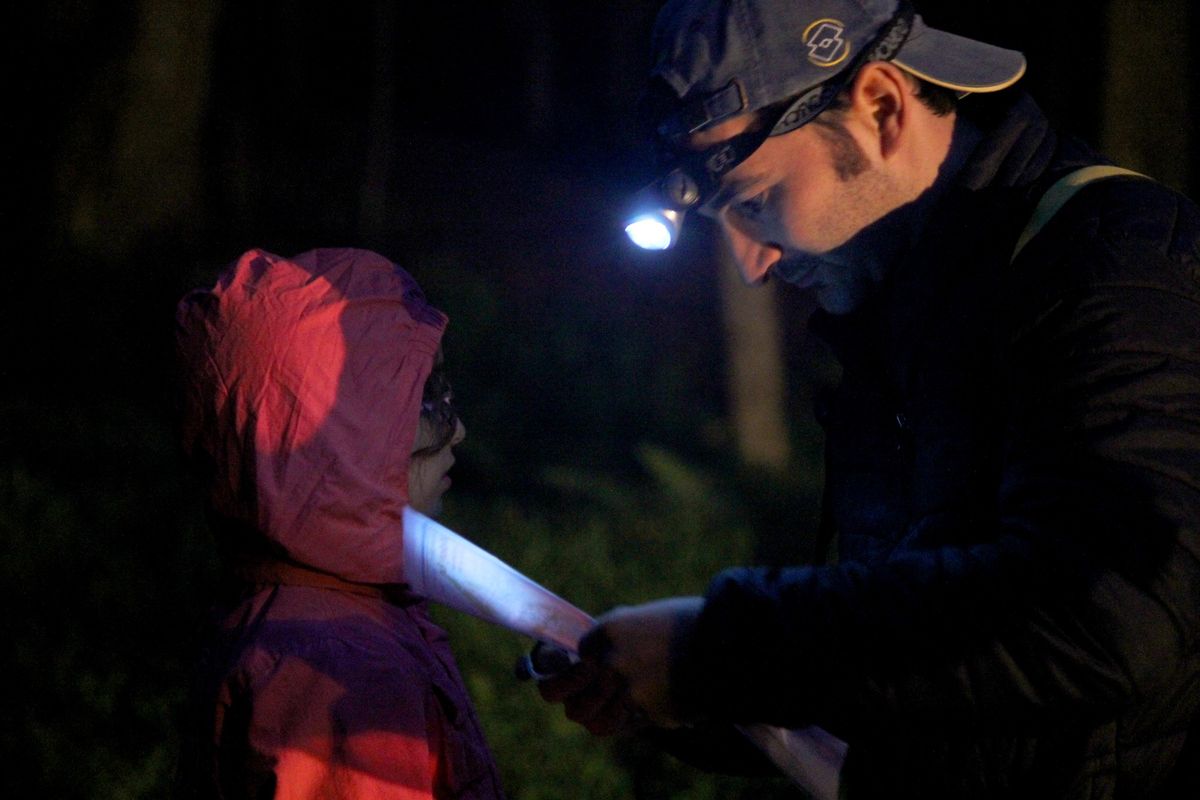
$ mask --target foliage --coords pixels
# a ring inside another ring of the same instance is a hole
[[[82,416],[52,407],[6,409],[5,419],[23,456],[4,463],[0,533],[5,548],[0,587],[11,613],[6,616],[8,695],[3,740],[9,796],[52,796],[58,798],[151,798],[165,796],[178,750],[177,731],[199,618],[216,569],[199,510],[183,483],[166,424],[115,406]],[[537,502],[467,490],[451,497],[445,521],[553,590],[591,612],[665,595],[702,592],[709,577],[723,566],[752,559],[757,537],[731,483],[660,448],[640,448],[643,480],[630,484],[564,467],[542,470]],[[794,796],[795,790],[779,782],[713,777],[661,754],[633,739],[595,739],[539,698],[533,686],[515,681],[512,667],[530,643],[507,631],[439,608],[512,797],[533,800],[586,796],[596,798],[689,798]]]
[[[757,539],[728,484],[659,448],[646,446],[639,450],[645,481],[635,487],[567,469],[548,469],[541,478],[558,500],[537,510],[505,499],[458,497],[450,502],[445,521],[553,591],[591,613],[669,595],[702,594],[710,577],[724,567],[753,560]],[[512,633],[440,608],[437,616],[451,633],[453,645],[512,796],[524,800],[554,800],[567,797],[640,798],[795,797],[798,790],[782,781],[714,776],[675,760],[636,738],[597,739],[566,719],[560,707],[542,703],[534,687],[513,681],[513,664],[532,643]]]
[[[15,316],[6,390],[0,396],[0,545],[0,590],[10,612],[4,617],[5,725],[0,742],[7,766],[2,784],[9,796],[140,799],[164,797],[178,751],[178,721],[216,565],[197,497],[185,481],[172,418],[171,310],[184,289],[210,282],[231,248],[219,259],[195,253],[181,259],[167,240],[129,264],[96,263],[66,248],[26,275],[32,299]],[[803,445],[794,475],[746,475],[724,458],[720,407],[715,342],[693,340],[692,331],[718,326],[687,323],[686,309],[698,305],[690,290],[663,301],[667,276],[624,281],[617,273],[575,271],[555,286],[538,283],[562,263],[522,279],[509,262],[484,270],[479,254],[459,255],[435,249],[411,258],[411,267],[438,305],[453,312],[446,354],[470,433],[460,453],[445,521],[591,613],[664,595],[698,593],[721,566],[752,560],[801,557],[811,520],[798,511],[816,506],[811,447]],[[530,643],[470,618],[442,613],[513,799],[567,797],[768,797],[774,789],[704,774],[633,741],[592,738],[511,676],[514,662]],[[18,347],[33,332],[57,329],[71,334]],[[679,318],[669,330],[655,311]]]
[[[8,689],[2,744],[8,795],[71,798],[161,798],[174,765],[177,738],[174,715],[183,699],[202,587],[213,570],[206,534],[181,484],[169,437],[162,427],[118,407],[101,405],[94,417],[52,408],[7,409],[4,418],[15,451],[33,455],[5,460],[0,487],[0,540],[5,548],[0,586],[6,609],[4,670]],[[22,446],[24,438],[39,442],[40,448]]]

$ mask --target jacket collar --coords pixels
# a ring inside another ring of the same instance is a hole
[[[842,365],[886,362],[887,354],[877,351],[883,342],[894,338],[895,326],[908,327],[912,316],[894,305],[930,301],[929,293],[939,293],[938,282],[964,278],[963,270],[985,268],[990,249],[1002,250],[995,242],[1006,237],[1008,228],[1019,224],[1043,189],[1067,171],[1096,159],[1085,146],[1057,135],[1036,102],[1023,90],[971,98],[959,108],[978,142],[922,210],[918,236],[911,247],[901,250],[878,291],[856,311],[840,316],[817,310],[809,321],[812,332],[829,344]],[[976,256],[974,266],[962,262],[964,245]]]

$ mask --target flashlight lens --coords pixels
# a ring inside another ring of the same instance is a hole
[[[673,231],[670,225],[660,217],[652,214],[646,214],[636,218],[626,226],[625,231],[634,244],[644,249],[651,250],[666,250],[672,245]]]

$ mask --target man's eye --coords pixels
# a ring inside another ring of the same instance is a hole
[[[760,214],[765,209],[765,193],[760,193],[747,199],[736,202],[734,207],[738,214],[744,217],[753,218]]]

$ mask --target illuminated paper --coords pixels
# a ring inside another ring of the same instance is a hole
[[[416,594],[540,641],[547,642],[575,654],[581,639],[595,624],[592,617],[471,542],[419,512],[407,507],[404,512],[405,579]],[[739,730],[765,752],[783,772],[818,800],[837,800],[839,775],[848,745],[816,726],[794,730],[758,724],[738,726]]]
[[[817,800],[836,800],[839,794],[840,772],[848,747],[846,743],[815,726],[798,729],[790,729],[762,724],[738,726],[739,730],[768,755],[780,770]]]
[[[406,580],[414,592],[455,609],[574,653],[584,635],[594,624],[592,617],[522,574],[496,557],[421,513],[407,507],[404,512],[404,551]]]

